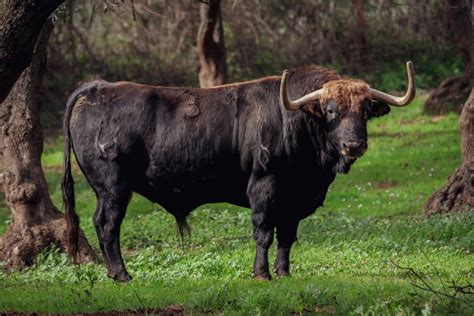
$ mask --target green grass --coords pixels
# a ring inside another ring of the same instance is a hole
[[[474,212],[423,219],[422,208],[428,196],[443,184],[460,162],[458,116],[452,114],[434,119],[421,113],[422,99],[407,108],[393,109],[391,114],[369,124],[369,152],[355,164],[349,175],[338,176],[331,188],[324,207],[300,224],[299,239],[292,252],[292,277],[265,282],[251,280],[251,270],[254,254],[249,210],[226,204],[205,205],[190,215],[189,221],[193,229],[192,237],[182,245],[177,235],[174,219],[160,207],[137,195],[133,199],[122,227],[122,246],[129,271],[135,279],[127,284],[118,284],[106,278],[103,264],[70,266],[65,255],[54,249],[39,256],[36,265],[23,272],[0,273],[0,311],[73,312],[89,312],[119,310],[145,310],[179,304],[189,313],[264,314],[316,313],[359,314],[474,314],[474,300],[467,295],[452,299],[415,289],[411,284],[411,274],[393,264],[413,268],[438,291],[453,292],[447,286],[453,281],[459,284],[474,283]],[[82,176],[76,172],[76,200],[82,221],[81,226],[94,247],[98,246],[91,220],[95,204],[94,195]],[[61,175],[62,151],[61,138],[47,145],[43,158],[52,197],[58,206],[61,200],[59,180]],[[0,234],[7,229],[9,211],[1,203],[0,214]],[[271,250],[271,259],[275,256],[274,246]]]

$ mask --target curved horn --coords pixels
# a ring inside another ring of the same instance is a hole
[[[280,102],[287,110],[294,111],[298,110],[302,105],[311,101],[314,101],[319,99],[323,90],[321,89],[314,91],[294,101],[290,101],[288,97],[287,90],[288,71],[284,70],[281,81],[280,86]]]
[[[412,61],[408,61],[406,65],[408,80],[408,85],[406,93],[404,96],[400,97],[393,96],[375,89],[371,88],[372,99],[380,101],[390,105],[400,107],[408,105],[414,98],[416,93],[415,88],[415,77],[413,65]]]

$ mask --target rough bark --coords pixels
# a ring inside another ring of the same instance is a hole
[[[226,52],[224,42],[224,37],[220,2],[222,0],[209,0],[208,3],[200,3],[200,15],[201,21],[197,37],[197,44],[200,63],[199,82],[201,87],[209,87],[222,84],[227,81],[227,75]]]
[[[444,81],[435,89],[431,92],[425,104],[425,112],[431,114],[441,114],[450,111],[461,112],[463,103],[469,95],[470,91],[470,82],[472,75],[470,67],[473,58],[472,53],[474,49],[474,44],[472,38],[472,0],[446,0],[447,13],[448,17],[448,26],[453,44],[458,50],[462,54],[465,66],[465,70],[462,75],[450,78]]]
[[[430,197],[425,206],[425,215],[430,216],[434,214],[474,210],[474,88],[471,88],[471,92],[468,100],[464,106],[462,111],[460,125],[461,131],[462,162],[460,167],[450,176],[446,185],[437,191]]]
[[[0,0],[0,103],[4,101],[16,81],[26,67],[30,64],[35,44],[42,26],[50,15],[64,0]]]
[[[474,80],[473,76],[474,72],[474,52],[472,40],[472,27],[474,26],[471,20],[469,20],[471,31],[469,34],[471,41],[471,49],[469,52],[469,64],[467,64],[465,73],[469,74],[470,81],[469,86],[470,94],[463,107],[460,121],[461,137],[461,149],[462,159],[461,166],[450,176],[446,185],[434,193],[428,200],[425,206],[425,215],[430,216],[434,214],[474,210]],[[471,17],[472,1],[467,0],[457,2],[459,6],[454,9],[464,8]],[[448,1],[452,4],[456,1]]]
[[[0,177],[0,181],[3,185],[6,202],[11,211],[12,222],[5,235],[0,237],[0,260],[4,262],[4,269],[21,268],[31,264],[38,253],[54,244],[65,251],[67,242],[66,223],[62,213],[54,206],[50,198],[47,185],[41,164],[41,155],[43,148],[43,135],[39,120],[39,109],[38,94],[41,83],[46,61],[46,51],[48,39],[52,29],[52,23],[48,20],[39,36],[34,51],[31,64],[21,75],[0,108],[0,117],[1,131],[4,143],[3,154],[4,171]],[[80,249],[84,261],[89,261],[95,258],[94,252],[87,242],[81,232]]]

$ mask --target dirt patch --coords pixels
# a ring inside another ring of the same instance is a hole
[[[319,313],[334,314],[335,312],[335,310],[334,306],[330,305],[325,305],[327,306],[316,306],[314,310],[315,313]]]
[[[404,137],[408,135],[408,133],[404,132],[395,132],[383,131],[379,131],[381,132],[377,132],[371,133],[371,137],[389,137],[400,138]]]
[[[439,115],[437,116],[432,116],[431,119],[432,122],[435,123],[440,121],[444,118],[446,117],[443,115]]]
[[[416,118],[418,119],[410,119],[400,120],[399,123],[400,126],[405,126],[418,124],[420,121],[420,119]]]

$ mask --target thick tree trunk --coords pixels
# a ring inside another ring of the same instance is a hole
[[[425,103],[425,112],[431,114],[440,114],[452,111],[461,112],[463,103],[469,95],[470,91],[470,82],[472,75],[470,71],[470,66],[472,62],[472,52],[474,49],[474,44],[472,38],[472,0],[446,0],[448,19],[448,28],[450,31],[453,44],[458,50],[462,54],[465,66],[465,70],[462,75],[450,78],[444,81],[435,89],[431,92]]]
[[[470,45],[471,49],[469,52],[469,64],[466,65],[466,72],[470,80],[469,85],[470,94],[463,108],[460,121],[462,160],[461,165],[448,180],[447,184],[432,195],[427,202],[425,206],[425,215],[429,216],[434,214],[474,210],[474,77],[474,49],[472,41],[472,29],[473,25],[471,19],[469,20],[471,32],[467,33],[471,40]],[[452,1],[448,1],[448,5],[454,2],[458,4],[454,9],[462,8],[467,11],[471,18],[472,1],[468,0],[456,1]],[[464,32],[464,29],[459,31]]]
[[[0,106],[0,121],[4,145],[3,152],[4,171],[0,179],[3,185],[6,201],[12,213],[12,223],[4,236],[0,237],[0,258],[4,263],[4,268],[21,268],[32,263],[37,253],[42,251],[54,244],[65,251],[67,242],[66,223],[62,213],[54,206],[49,196],[47,185],[40,161],[43,145],[43,137],[39,119],[39,109],[38,94],[46,62],[46,51],[48,39],[53,27],[51,21],[47,21],[39,35],[30,66],[22,73],[6,100]],[[94,252],[81,232],[80,245],[81,256],[85,262],[95,259]]]
[[[449,178],[447,184],[432,195],[425,206],[425,215],[430,216],[434,214],[474,210],[474,88],[471,88],[471,92],[468,100],[464,106],[462,111],[460,124],[461,130],[462,164]]]
[[[209,3],[200,3],[200,13],[201,23],[198,31],[197,42],[200,64],[199,82],[201,87],[209,87],[222,84],[227,81],[227,75],[226,52],[225,48],[221,10],[220,6],[221,0],[209,0]]]
[[[0,0],[0,99],[0,103],[4,101],[16,81],[26,67],[30,64],[35,44],[42,26],[50,15],[64,0]]]

